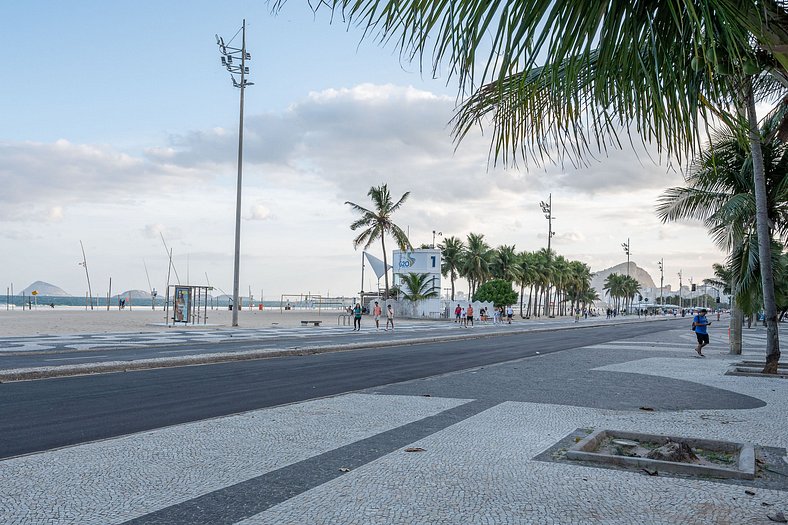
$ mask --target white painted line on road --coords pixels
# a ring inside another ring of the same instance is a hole
[[[177,353],[192,352],[195,350],[191,349],[180,349],[182,350],[177,350],[163,351],[157,352],[160,353]]]
[[[84,357],[67,357],[65,358],[47,358],[44,360],[49,361],[54,361],[73,360],[83,360],[86,358]],[[94,356],[92,355],[89,357],[94,358],[101,358],[108,357],[105,355],[100,355]]]

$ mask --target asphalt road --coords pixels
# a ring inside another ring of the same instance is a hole
[[[452,322],[420,323],[401,323],[396,332],[375,331],[370,322],[359,332],[354,332],[348,327],[327,326],[318,328],[291,328],[245,329],[229,331],[170,331],[159,333],[83,334],[59,336],[9,337],[0,338],[0,370],[36,367],[45,367],[146,359],[167,358],[218,353],[235,353],[247,351],[285,351],[308,347],[352,344],[420,338],[465,335],[469,334],[482,335],[498,332],[553,329],[575,325],[570,319],[569,320],[532,321],[522,324],[493,326],[488,324],[467,333]],[[597,318],[583,322],[588,325],[611,324],[605,320]],[[636,320],[629,318],[621,321],[632,322]],[[655,322],[673,321],[666,319]]]
[[[673,329],[677,324],[669,321],[509,335],[475,340],[436,343],[228,363],[0,384],[0,458],[4,458],[171,425],[374,387],[542,354]]]

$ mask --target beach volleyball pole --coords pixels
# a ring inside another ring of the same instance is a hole
[[[82,250],[83,256],[83,261],[80,265],[84,266],[86,273],[88,288],[88,292],[90,300],[90,309],[93,310],[93,301],[91,287],[89,277],[88,269],[84,247],[82,242],[80,239],[80,245]]]

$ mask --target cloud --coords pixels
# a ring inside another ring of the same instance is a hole
[[[64,215],[62,206],[54,206],[50,208],[48,217],[50,221],[58,221],[63,219]]]
[[[151,161],[120,152],[108,146],[80,144],[74,144],[64,139],[51,143],[25,142],[0,142],[0,185],[3,189],[4,199],[8,204],[0,208],[0,220],[28,220],[33,216],[44,217],[48,220],[62,218],[62,210],[68,205],[80,203],[102,204],[116,199],[131,201],[188,183],[193,183],[210,176],[205,173],[198,173],[186,167]]]
[[[249,220],[253,220],[260,221],[268,220],[271,216],[270,210],[261,204],[256,204],[250,208],[250,212],[245,218]]]
[[[362,84],[355,87],[312,92],[306,99],[293,104],[284,112],[252,115],[246,119],[244,154],[245,163],[260,166],[263,183],[292,188],[314,180],[330,184],[344,196],[349,187],[365,191],[371,185],[386,182],[418,191],[440,205],[488,199],[500,192],[515,196],[537,191],[561,190],[579,194],[623,193],[646,188],[661,188],[682,182],[680,174],[663,162],[652,148],[626,146],[623,150],[610,149],[606,155],[588,159],[587,165],[575,168],[551,165],[529,167],[528,171],[493,166],[488,157],[490,141],[478,130],[472,130],[459,145],[453,142],[449,123],[455,112],[455,100],[408,86]],[[180,166],[189,167],[223,164],[229,168],[236,162],[237,134],[219,128],[171,137],[170,149],[149,152],[150,158],[164,158]]]

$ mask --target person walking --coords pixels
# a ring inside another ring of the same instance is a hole
[[[472,328],[473,327],[474,321],[474,310],[472,304],[469,304],[466,310],[466,328],[469,321]]]
[[[394,315],[393,308],[391,304],[387,304],[387,310],[386,314],[387,318],[386,322],[386,326],[385,330],[388,331],[390,325],[392,333],[394,330]]]
[[[508,322],[508,324],[511,324],[513,316],[513,309],[511,305],[507,305],[506,310],[506,315]]]
[[[354,326],[353,331],[360,331],[361,324],[362,310],[360,303],[357,303],[353,309],[354,322]]]
[[[706,316],[707,310],[703,307],[695,317],[694,315],[692,326],[697,338],[698,343],[695,349],[697,353],[700,357],[705,357],[701,349],[709,344],[709,336],[707,332],[707,328],[711,323]]]
[[[376,330],[379,331],[379,324],[380,318],[382,314],[382,310],[377,301],[376,300],[374,304],[373,311],[374,319],[376,327]]]
[[[461,319],[462,309],[459,303],[458,303],[456,308],[455,309],[455,323],[460,323]]]

